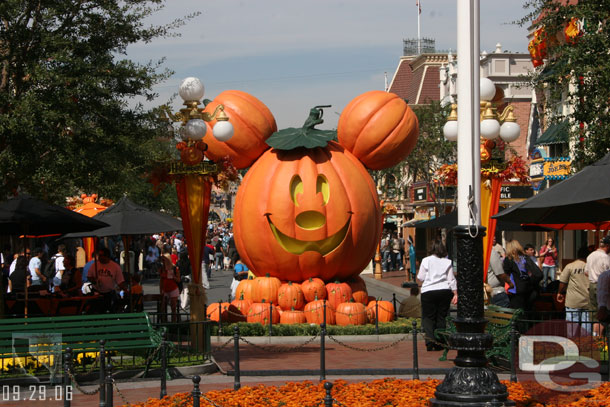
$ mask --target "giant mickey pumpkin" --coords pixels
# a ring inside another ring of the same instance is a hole
[[[344,281],[359,274],[372,258],[381,233],[381,212],[375,185],[361,161],[336,141],[336,132],[314,129],[315,125],[322,123],[322,110],[317,107],[312,109],[303,127],[298,129],[290,128],[275,133],[265,141],[273,148],[264,152],[254,163],[245,176],[238,190],[234,210],[234,235],[237,249],[242,259],[257,277],[269,274],[284,281],[301,281],[317,277],[327,282],[337,280]],[[393,155],[392,161],[404,158],[410,149],[388,152],[381,140],[379,154],[383,154],[382,161],[387,161],[388,154]],[[353,136],[365,143],[371,133],[364,132]],[[352,111],[346,121],[362,120]],[[371,113],[361,108],[359,114],[369,117]],[[396,138],[389,125],[387,137]],[[372,143],[380,143],[378,131]],[[367,157],[374,158],[375,153],[369,153]],[[372,109],[378,109],[379,105],[372,105]]]
[[[373,182],[360,162],[338,144],[331,141],[327,146],[310,149],[302,148],[286,151],[274,149],[266,152],[258,159],[245,176],[236,196],[234,226],[235,242],[242,259],[257,276],[269,274],[285,281],[302,281],[312,277],[318,277],[325,281],[343,280],[360,273],[372,258],[381,229],[381,219],[378,199]]]

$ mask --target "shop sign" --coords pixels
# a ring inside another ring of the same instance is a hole
[[[500,199],[503,200],[526,199],[533,195],[533,189],[529,186],[507,185],[501,186]]]
[[[551,158],[549,159],[545,159],[544,164],[544,178],[554,180],[560,179],[564,179],[570,176],[571,172],[571,160],[568,158]]]
[[[538,181],[543,179],[544,177],[544,163],[545,165],[544,159],[538,159],[534,160],[530,163],[529,172],[530,179],[533,181]]]
[[[427,186],[422,186],[424,187],[415,187],[414,190],[414,202],[428,201],[427,200]]]

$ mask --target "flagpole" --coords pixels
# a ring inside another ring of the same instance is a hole
[[[416,0],[416,4],[418,8],[417,21],[417,31],[418,29],[417,38],[418,38],[417,43],[417,52],[419,56],[421,53],[421,25],[420,21],[421,13],[421,9],[420,0]]]

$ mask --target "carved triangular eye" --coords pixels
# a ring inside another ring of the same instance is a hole
[[[316,193],[321,193],[323,198],[324,205],[328,204],[330,191],[329,184],[325,176],[321,175],[318,175],[316,185]]]
[[[302,180],[301,180],[300,176],[296,175],[294,175],[290,183],[290,195],[292,200],[295,205],[295,206],[299,206],[297,196],[303,193],[303,189],[304,189]]]

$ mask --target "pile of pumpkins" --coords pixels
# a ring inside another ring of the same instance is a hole
[[[244,321],[264,324],[299,324],[303,323],[320,324],[324,322],[324,305],[326,301],[326,323],[330,325],[363,325],[369,322],[373,324],[378,317],[378,322],[389,322],[394,320],[394,307],[391,302],[376,299],[368,295],[365,282],[358,275],[344,282],[337,281],[325,284],[320,278],[310,278],[302,283],[290,282],[281,282],[278,278],[267,275],[263,277],[250,278],[241,281],[236,290],[235,300],[230,303],[211,303],[206,310],[208,318],[215,321],[232,322]]]

